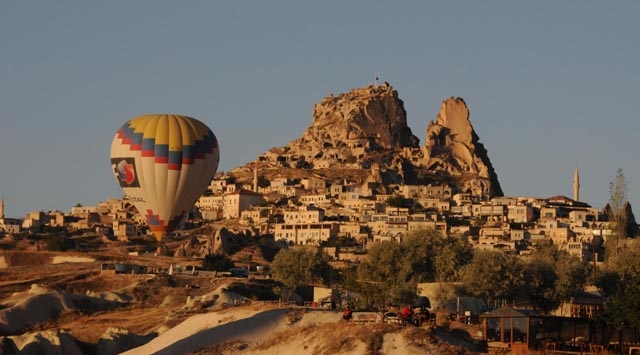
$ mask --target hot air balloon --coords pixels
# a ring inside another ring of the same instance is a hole
[[[153,114],[136,117],[128,121],[117,131],[111,146],[111,166],[115,177],[125,194],[145,218],[150,229],[157,241],[161,242],[166,233],[174,230],[191,209],[197,199],[202,195],[216,172],[219,161],[219,147],[215,135],[205,124],[198,120],[190,117],[168,114]]]

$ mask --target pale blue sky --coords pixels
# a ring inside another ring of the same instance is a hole
[[[221,170],[226,171],[248,162],[270,148],[297,138],[311,123],[313,105],[331,92],[336,94],[373,83],[376,76],[392,84],[405,104],[409,125],[422,144],[428,122],[436,117],[441,101],[450,96],[462,96],[470,108],[472,124],[487,149],[505,194],[545,197],[561,194],[571,197],[573,172],[577,164],[581,174],[581,199],[600,209],[609,198],[609,185],[619,167],[625,170],[632,206],[640,209],[639,119],[637,106],[640,82],[640,1],[400,1],[396,2],[348,1],[16,1],[0,3],[0,194],[4,195],[7,217],[21,217],[31,210],[69,210],[76,203],[91,205],[121,194],[109,168],[109,149],[114,132],[131,117],[147,113],[179,113],[199,118],[213,129],[221,146]]]

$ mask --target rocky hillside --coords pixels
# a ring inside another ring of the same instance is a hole
[[[435,121],[429,122],[426,131],[426,144],[422,146],[408,125],[404,104],[392,86],[385,82],[380,85],[372,85],[362,88],[357,88],[337,96],[330,95],[314,106],[312,124],[298,139],[289,142],[287,146],[273,148],[259,156],[255,161],[230,172],[241,181],[251,181],[254,167],[267,177],[279,176],[290,177],[320,176],[330,181],[342,181],[347,179],[353,182],[377,185],[381,193],[389,184],[448,184],[458,191],[493,197],[502,195],[502,191],[486,150],[480,142],[469,120],[469,111],[463,99],[452,97],[444,101]]]

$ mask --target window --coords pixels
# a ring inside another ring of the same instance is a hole
[[[487,322],[486,335],[487,341],[493,342],[500,341],[500,318],[487,318]]]
[[[511,334],[512,326],[512,319],[510,318],[504,318],[503,321],[503,327],[504,331],[503,336],[503,342],[508,343],[510,343],[512,339]]]

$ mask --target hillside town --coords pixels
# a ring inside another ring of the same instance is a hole
[[[517,255],[526,255],[541,242],[549,242],[586,262],[602,262],[604,254],[604,245],[612,230],[612,224],[606,209],[600,210],[580,200],[579,170],[575,169],[573,197],[555,196],[545,198],[501,196],[490,198],[457,191],[450,186],[394,185],[388,187],[392,194],[375,194],[367,185],[352,181],[330,184],[318,177],[298,179],[277,178],[270,181],[260,176],[256,168],[253,184],[237,184],[230,175],[221,173],[212,181],[206,193],[198,199],[188,219],[183,220],[175,234],[184,234],[193,228],[224,221],[251,229],[255,235],[271,236],[277,245],[285,246],[306,245],[320,246],[338,243],[349,247],[347,252],[334,253],[335,258],[356,258],[366,252],[367,246],[378,241],[399,241],[410,232],[422,229],[434,229],[442,235],[464,237],[477,249],[494,249]],[[147,230],[145,221],[126,198],[109,198],[93,206],[75,206],[67,213],[60,211],[33,211],[20,218],[8,218],[4,216],[4,200],[0,199],[0,232],[13,237],[58,228],[103,236],[123,241],[136,237],[144,236]],[[631,212],[628,222],[630,232],[636,231],[635,220]]]
[[[187,166],[202,162],[192,180],[179,182],[180,159],[160,148],[143,150],[143,137],[135,128],[152,120],[194,120],[179,116],[140,116],[123,125],[114,138],[111,163],[116,180],[125,193],[90,206],[78,204],[65,211],[33,211],[18,219],[5,216],[6,201],[0,196],[0,241],[5,254],[0,256],[0,265],[6,269],[23,267],[25,281],[6,281],[8,289],[39,278],[28,272],[30,257],[44,264],[70,251],[79,262],[99,264],[99,271],[86,266],[82,275],[59,281],[59,275],[73,275],[73,266],[45,277],[68,292],[96,286],[111,293],[111,282],[129,284],[139,303],[155,294],[155,301],[175,307],[168,316],[158,309],[157,320],[188,316],[215,306],[197,291],[205,288],[218,296],[232,286],[247,295],[218,307],[233,307],[254,301],[317,310],[343,311],[353,323],[447,328],[452,323],[468,327],[471,349],[508,347],[515,351],[561,344],[566,349],[578,350],[582,344],[603,345],[619,335],[618,343],[637,339],[634,326],[624,316],[620,327],[614,317],[629,314],[624,308],[605,307],[605,299],[615,299],[633,308],[635,300],[622,291],[626,282],[635,282],[636,273],[605,274],[626,261],[610,257],[634,242],[639,227],[624,193],[626,185],[622,171],[618,170],[610,203],[599,210],[580,199],[580,171],[576,166],[572,179],[572,196],[504,196],[488,154],[471,125],[465,100],[451,97],[443,101],[437,117],[426,125],[426,142],[422,146],[406,124],[406,114],[396,91],[387,82],[327,97],[315,106],[312,125],[298,138],[284,147],[272,148],[244,166],[217,174],[218,144],[212,132],[204,128],[194,140],[199,151],[181,160]],[[178,209],[161,217],[158,211],[173,201],[166,188],[153,189],[154,195],[143,195],[136,164],[141,175],[172,170],[174,179],[161,174],[160,182],[189,185],[193,197],[186,210]],[[145,277],[155,291],[138,289],[138,277]],[[11,331],[19,333],[43,319],[24,322]],[[406,304],[399,314],[399,304],[419,300],[420,304]],[[146,167],[134,159],[150,159]],[[82,335],[97,343],[96,334]],[[288,275],[304,275],[286,281]]]

